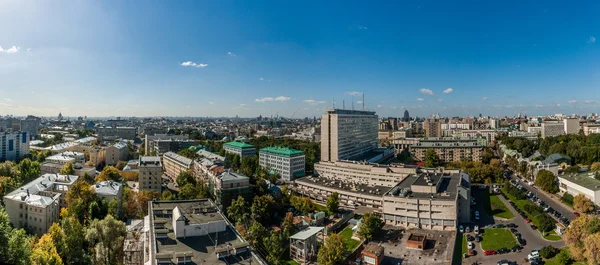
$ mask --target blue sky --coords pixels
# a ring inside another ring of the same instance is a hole
[[[0,3],[0,115],[56,115],[59,111],[68,116],[259,116],[282,115],[299,117],[320,115],[334,100],[339,108],[345,100],[348,109],[354,99],[356,108],[360,108],[361,93],[365,93],[366,108],[377,111],[380,116],[401,116],[405,107],[414,115],[424,116],[439,113],[443,116],[492,115],[579,113],[600,112],[600,39],[599,1],[585,1],[574,4],[562,1],[503,1],[491,4],[487,1],[339,1],[335,2],[313,1],[103,1],[29,1],[7,0]]]

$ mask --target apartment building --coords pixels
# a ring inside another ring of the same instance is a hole
[[[45,174],[40,177],[11,192],[4,196],[4,200],[5,208],[11,224],[16,228],[24,228],[34,232],[39,236],[43,235],[53,223],[58,221],[61,208],[67,206],[64,197],[71,186],[78,178],[78,176],[63,175],[55,174]]]
[[[0,160],[6,160],[13,161],[18,160],[24,157],[30,153],[29,148],[29,137],[27,132],[0,132]]]
[[[38,135],[39,127],[40,129],[41,118],[30,115],[29,115],[24,119],[20,120],[20,130],[24,132],[27,132],[30,139],[33,138]]]
[[[565,134],[565,126],[564,122],[558,121],[543,121],[541,125],[541,134],[542,138],[551,137],[557,136]]]
[[[320,178],[331,180],[346,181],[366,185],[389,187],[392,187],[409,175],[416,173],[417,167],[415,166],[403,165],[383,165],[372,163],[366,163],[354,161],[346,161],[328,162],[320,161],[314,165],[316,174],[322,177]]]
[[[175,142],[179,141],[181,142],[185,142],[189,140],[189,135],[175,135],[165,134],[151,133],[147,132],[144,139],[145,153],[149,155],[152,151],[156,151],[158,155],[159,154],[163,154],[169,151],[174,151],[175,152],[179,151],[177,144],[172,144],[174,145],[173,150],[171,150],[171,142]],[[158,141],[163,141],[159,146]]]
[[[183,156],[177,154],[173,152],[168,152],[163,155],[163,163],[164,171],[165,175],[172,179],[172,180],[176,180],[177,176],[181,173],[191,169],[193,164],[193,160]]]
[[[152,190],[156,191],[160,193],[162,189],[162,175],[163,173],[161,160],[159,156],[140,156],[138,160],[138,170],[139,174],[138,179],[138,186],[140,190]]]
[[[500,127],[501,120],[500,119],[496,119],[492,118],[490,119],[489,120],[489,128],[492,129],[499,129]]]
[[[495,140],[498,133],[496,130],[461,130],[463,131],[459,131],[458,137],[463,138],[482,138],[486,140],[486,143],[483,145],[492,145]]]
[[[327,109],[325,114],[323,114],[321,122],[321,161],[328,161],[351,160],[377,148],[378,142],[378,118],[375,112],[369,111],[334,109]]]
[[[114,166],[115,165],[120,161],[126,161],[128,156],[129,150],[129,148],[126,141],[120,141],[118,142],[105,148],[105,161],[106,165]]]
[[[41,164],[40,165],[40,170],[41,174],[59,174],[61,169],[66,165],[62,163],[58,163],[50,162],[47,161]],[[80,177],[82,177],[86,174],[87,174],[92,177],[96,177],[96,168],[92,167],[83,166],[80,164],[75,164],[74,167],[74,171],[75,169],[74,175],[76,175]]]
[[[88,163],[92,165],[94,167],[96,167],[104,163],[105,163],[106,157],[106,152],[105,148],[101,147],[93,147],[88,150],[87,155],[88,153]]]
[[[290,181],[294,179],[305,175],[305,155],[303,151],[293,149],[285,147],[269,147],[259,150],[259,165],[263,168],[275,171],[280,175],[283,180]]]
[[[421,139],[420,142],[409,147],[411,152],[418,160],[424,161],[426,152],[431,149],[434,150],[442,162],[446,163],[451,162],[459,162],[464,160],[481,162],[482,156],[486,145],[483,145],[475,139],[470,140],[464,139],[452,139],[441,138],[437,139]]]
[[[68,151],[64,151],[64,152],[53,155],[46,158],[45,161],[53,163],[62,164],[66,164],[70,162],[74,164],[79,163],[81,164],[85,163],[85,157],[84,153],[78,152]]]
[[[577,118],[564,118],[563,120],[564,128],[564,132],[567,134],[578,134],[580,130],[580,126],[579,119]]]
[[[441,137],[442,135],[441,122],[436,120],[429,120],[424,122],[423,126],[425,131],[425,136],[428,137]]]
[[[583,124],[583,129],[584,135],[588,136],[589,134],[596,133],[600,133],[600,124],[593,123]]]
[[[106,181],[96,182],[92,187],[92,188],[98,196],[108,201],[110,201],[114,199],[118,202],[120,202],[123,196],[123,184],[121,183],[110,180]]]
[[[256,154],[256,149],[253,145],[240,141],[231,141],[233,142],[228,142],[223,145],[223,149],[224,149],[226,153],[235,154],[239,155],[240,157],[240,162],[243,157],[250,156],[255,156]]]
[[[99,138],[100,141],[109,141],[119,139],[123,139],[134,140],[136,137],[137,129],[134,127],[99,127],[97,128],[96,128]]]

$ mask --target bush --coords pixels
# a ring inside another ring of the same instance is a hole
[[[561,251],[551,245],[550,245],[542,248],[539,253],[542,258],[547,259],[553,258],[555,256]]]
[[[512,185],[508,184],[509,185],[504,185],[503,189],[502,189],[504,193],[509,194],[513,196],[518,200],[523,200],[527,198],[526,194],[520,191],[519,189]]]
[[[556,257],[556,264],[563,265],[568,265],[572,263],[572,259],[571,258],[565,251],[561,251]]]
[[[561,200],[563,202],[567,204],[572,206],[573,204],[574,199],[573,195],[570,194],[565,192],[562,197]]]

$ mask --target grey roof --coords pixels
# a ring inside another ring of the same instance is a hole
[[[167,153],[163,154],[163,158],[166,157],[170,158],[176,161],[186,165],[191,166],[192,162],[193,162],[192,159],[182,156],[173,152],[165,152]]]
[[[161,158],[158,156],[140,156],[139,159],[139,165],[142,166],[147,166],[151,165],[162,166],[161,162]]]
[[[13,200],[23,201],[30,205],[45,206],[50,204],[55,201],[55,197],[59,194],[53,190],[56,184],[60,184],[68,186],[72,185],[79,177],[74,175],[45,174],[40,177],[28,183],[6,195],[5,198]],[[54,192],[53,197],[37,194],[42,191]]]
[[[121,149],[128,148],[127,143],[128,142],[120,141],[111,146],[118,149]]]
[[[295,234],[290,237],[290,239],[303,240],[305,240],[315,235],[324,229],[324,227],[308,227],[308,228]]]
[[[221,174],[221,180],[225,182],[225,181],[244,180],[248,179],[248,177],[242,174],[233,172],[228,170]]]
[[[105,181],[99,182],[94,185],[95,191],[98,194],[112,196],[116,196],[122,188],[123,184],[109,180]]]
[[[569,156],[561,154],[556,153],[547,157],[544,161],[547,163],[557,163],[557,161],[565,160],[567,161],[571,161],[571,159]]]

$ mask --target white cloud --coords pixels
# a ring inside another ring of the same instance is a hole
[[[231,52],[228,52],[228,55],[232,57],[235,57],[237,55]]]
[[[368,28],[368,27],[360,25],[357,27],[357,29],[362,30],[367,30]]]
[[[265,79],[262,77],[260,77],[259,80],[262,81]]]
[[[573,104],[577,103],[577,100],[572,100],[568,101],[569,104]]]
[[[215,103],[211,101],[209,102],[207,103],[211,105],[212,105],[216,104]]]
[[[10,47],[12,48],[4,49],[0,46],[0,53],[14,54],[15,53],[19,52],[20,48],[21,47],[14,46]]]
[[[440,102],[443,102],[443,99],[439,99],[436,101]]]
[[[184,67],[190,67],[203,68],[209,65],[207,64],[198,64],[194,62],[190,61],[185,61],[187,62],[182,62],[180,65]]]
[[[424,99],[422,98],[417,98],[418,101],[424,101]]]
[[[233,109],[242,109],[246,107],[248,105],[246,104],[239,104],[238,106],[234,106]]]
[[[317,101],[312,99],[308,99],[303,101],[306,103],[312,105],[324,104],[327,102],[325,101]]]
[[[594,36],[590,36],[588,40],[588,43],[595,43],[596,42],[596,38]]]
[[[12,101],[12,99],[10,98],[4,98],[5,101]]]
[[[486,97],[482,97],[481,100],[484,101],[488,100],[488,98]]]
[[[591,100],[585,100],[584,103],[587,104],[592,104],[596,102],[597,101]]]
[[[556,103],[556,106],[559,107],[561,106],[560,103]]]
[[[359,96],[363,94],[362,92],[352,91],[350,92],[346,92],[345,94],[353,96]]]
[[[291,100],[291,98],[290,97],[280,96],[275,98],[271,97],[265,97],[257,99],[254,100],[257,102],[263,103],[266,102],[272,102],[276,101],[283,102]]]
[[[433,91],[429,89],[423,88],[422,87],[419,91],[424,94],[429,95],[434,95]]]
[[[448,94],[453,92],[453,88],[448,88],[444,90],[443,93],[444,93]]]
[[[384,106],[380,105],[377,105],[377,108],[382,108]]]
[[[364,103],[362,102],[364,101],[358,101],[355,103],[360,104]]]

